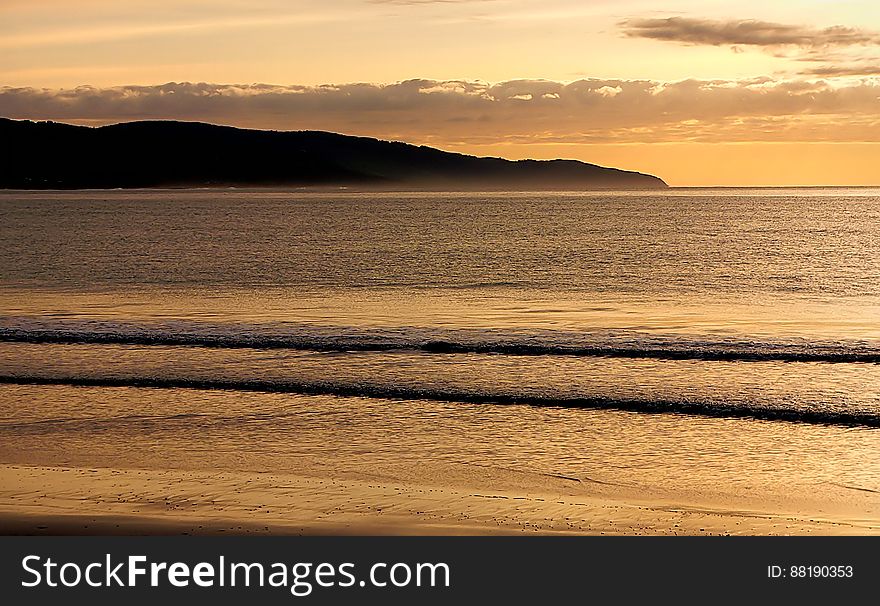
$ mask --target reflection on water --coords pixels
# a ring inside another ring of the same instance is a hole
[[[451,469],[460,479],[463,465],[529,474],[561,475],[587,481],[592,492],[602,487],[599,481],[646,496],[695,497],[722,502],[728,507],[772,501],[781,503],[820,502],[826,511],[875,518],[877,511],[880,480],[874,454],[880,449],[880,431],[811,425],[671,415],[646,415],[623,412],[411,401],[215,391],[0,385],[0,399],[14,420],[0,421],[0,456],[4,461],[116,467],[238,470],[320,475],[330,472],[402,479],[421,473],[420,481],[443,483],[442,473]]]
[[[4,460],[126,465],[213,466],[262,470],[431,463],[485,465],[588,477],[645,489],[808,497],[873,512],[877,503],[880,395],[880,191],[850,189],[570,193],[314,193],[282,191],[0,192],[0,375],[0,455]],[[589,404],[628,408],[631,412],[591,409]],[[14,383],[67,381],[68,385],[27,385]],[[136,389],[139,380],[164,389]],[[664,409],[686,414],[636,414]]]
[[[668,360],[556,355],[526,356],[468,353],[432,353],[407,351],[317,352],[282,349],[239,349],[188,347],[93,345],[69,345],[0,343],[0,376],[6,380],[48,380],[115,385],[208,386],[230,389],[451,400],[466,402],[520,402],[583,408],[593,407],[682,411],[715,416],[752,416],[804,422],[880,427],[880,363],[813,363]]]

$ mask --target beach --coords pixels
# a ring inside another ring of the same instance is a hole
[[[142,190],[118,192],[7,192],[0,195],[0,229],[7,260],[0,268],[0,528],[10,534],[221,534],[875,534],[880,526],[880,344],[877,248],[866,247],[880,224],[877,191],[829,188],[818,190],[674,190],[658,192],[384,192],[269,190]]]
[[[364,479],[170,470],[128,470],[17,466],[5,465],[0,470],[3,484],[0,496],[0,530],[3,534],[104,535],[174,535],[267,534],[290,535],[506,535],[531,534],[662,535],[825,535],[880,534],[880,520],[851,520],[816,511],[732,510],[723,506],[641,498],[621,492],[594,490],[580,482],[562,478],[535,478],[522,474],[461,471],[462,477],[437,485],[407,483],[395,478]]]

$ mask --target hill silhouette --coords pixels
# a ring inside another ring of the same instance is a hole
[[[263,186],[352,185],[397,188],[437,187],[447,189],[487,188],[492,189],[654,189],[667,187],[661,179],[650,175],[604,167],[572,160],[509,160],[452,153],[428,147],[317,131],[275,131],[251,130],[193,122],[161,121],[141,121],[93,127],[0,118],[0,188],[43,189],[172,187],[183,186]]]

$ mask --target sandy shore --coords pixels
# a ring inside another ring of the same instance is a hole
[[[456,534],[463,535],[535,533],[624,534],[880,534],[877,522],[826,518],[806,512],[769,512],[730,509],[656,499],[652,502],[625,495],[608,495],[606,490],[564,478],[548,478],[536,492],[511,483],[489,491],[445,484],[434,486],[410,483],[255,473],[216,473],[205,471],[104,469],[1,465],[0,470],[0,534]]]

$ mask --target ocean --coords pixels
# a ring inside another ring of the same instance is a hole
[[[388,192],[225,189],[0,193],[0,463],[90,467],[219,469],[320,474],[331,468],[390,478],[422,467],[429,480],[473,468],[561,477],[675,499],[690,496],[726,504],[809,502],[855,523],[880,515],[880,189],[810,189],[676,189],[642,192]]]

